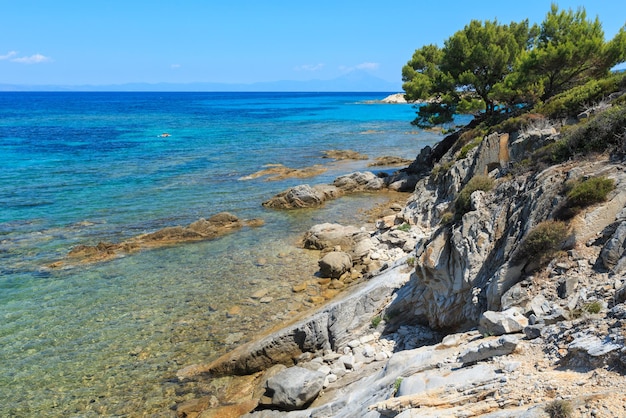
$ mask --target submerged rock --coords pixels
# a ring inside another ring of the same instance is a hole
[[[324,158],[339,160],[366,160],[369,158],[368,156],[352,150],[327,150],[322,152]]]
[[[229,213],[223,212],[212,216],[207,219],[202,218],[186,226],[177,226],[167,227],[151,233],[140,235],[119,243],[100,242],[96,245],[79,245],[69,251],[68,257],[81,263],[88,263],[105,261],[143,249],[189,242],[215,239],[223,235],[247,225],[254,227],[263,225],[263,221],[255,219],[248,221],[243,221]],[[65,262],[55,262],[54,267],[62,267]]]

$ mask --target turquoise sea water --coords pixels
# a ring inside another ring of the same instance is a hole
[[[288,318],[303,307],[304,296],[291,294],[293,284],[311,278],[316,270],[317,255],[298,248],[298,239],[313,224],[326,221],[351,222],[358,210],[378,202],[375,196],[346,197],[317,210],[282,212],[263,208],[260,203],[287,187],[303,183],[329,183],[339,175],[364,168],[369,161],[337,162],[322,158],[322,149],[353,149],[373,158],[389,154],[413,159],[421,148],[440,140],[439,134],[420,131],[408,124],[415,113],[411,106],[370,103],[386,95],[377,93],[0,93],[0,416],[172,416],[174,403],[199,394],[201,387],[184,387],[174,380],[177,369],[214,358],[263,329]],[[180,245],[145,251],[103,263],[54,269],[46,266],[63,258],[74,245],[114,242],[172,225],[182,225],[226,210],[244,219],[261,218],[266,222],[261,228],[246,228],[214,241]],[[268,181],[264,178],[239,180],[271,163],[297,168],[323,163],[329,170],[316,178]],[[249,297],[262,288],[274,299],[267,305]],[[225,314],[234,305],[242,307],[239,315]]]

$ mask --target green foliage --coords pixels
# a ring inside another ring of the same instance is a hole
[[[605,97],[612,93],[620,90],[626,88],[626,72],[609,75],[611,76],[599,79],[593,79],[584,84],[561,93],[553,97],[549,101],[540,104],[536,106],[536,111],[552,119],[558,118],[575,117],[591,104],[601,101]]]
[[[442,48],[431,44],[416,50],[402,70],[403,87],[409,100],[429,100],[428,105],[420,106],[414,124],[423,128],[450,122],[456,113],[474,112],[484,109],[486,115],[530,107],[535,103],[547,100],[569,89],[586,83],[593,79],[607,76],[612,67],[626,60],[626,26],[622,27],[612,40],[605,42],[601,22],[587,19],[585,8],[561,10],[554,3],[540,26],[530,26],[527,20],[507,25],[494,21],[472,21],[445,41]],[[552,117],[575,112],[584,101],[597,100],[608,87],[600,83],[575,92],[552,103],[546,103],[542,111]]]
[[[402,377],[398,377],[395,381],[394,383],[393,392],[394,395],[397,394],[400,388],[401,384],[403,380],[403,378]]]
[[[597,17],[594,21],[587,19],[585,8],[580,8],[576,11],[568,10],[559,10],[557,5],[553,4],[541,25],[540,32],[535,46],[522,55],[518,69],[518,81],[529,89],[533,89],[541,94],[541,99],[545,100],[561,92],[587,81],[592,77],[597,77],[606,75],[611,67],[617,63],[608,56],[604,39],[604,33],[600,22]]]
[[[516,255],[512,261],[515,265],[527,260],[532,259],[539,261],[539,264],[543,264],[552,259],[561,248],[568,236],[568,227],[564,222],[549,220],[540,223],[534,227],[522,241]]]
[[[478,175],[469,180],[460,192],[455,201],[455,214],[458,219],[471,210],[471,202],[470,198],[472,193],[477,190],[488,191],[492,189],[495,183],[494,180],[487,176],[482,175]]]
[[[409,257],[408,257],[406,261],[407,265],[413,268],[414,266],[415,268],[415,261],[416,263],[415,257],[411,257],[413,256]]]
[[[455,216],[453,212],[449,211],[447,211],[443,213],[441,219],[441,224],[446,225],[447,225],[451,224],[454,220]]]
[[[370,326],[372,328],[377,328],[380,323],[381,323],[382,319],[380,316],[375,316],[377,317],[372,318]]]
[[[561,139],[540,148],[534,152],[532,160],[535,167],[540,164],[549,165],[557,164],[566,161],[571,155],[566,139]]]
[[[557,211],[555,217],[561,220],[566,220],[571,218],[581,211],[585,207],[598,203],[604,202],[611,191],[615,189],[615,181],[602,176],[600,177],[590,178],[567,185],[569,189],[567,192],[565,201]]]
[[[411,230],[411,225],[407,223],[403,223],[403,224],[397,227],[397,230],[404,231],[402,232],[407,232]]]
[[[477,147],[482,141],[482,137],[478,137],[466,144],[462,147],[457,158],[458,160],[463,159],[466,157],[469,151]]]
[[[572,129],[566,133],[565,138],[569,149],[572,154],[586,154],[590,152],[618,151],[622,152],[626,150],[626,106],[621,105],[610,107],[584,123],[578,124],[576,128]]]
[[[566,400],[554,400],[546,405],[545,412],[549,414],[550,418],[569,418],[573,416],[573,408],[570,402]]]
[[[566,195],[568,204],[570,206],[585,207],[597,203],[603,202],[606,200],[608,193],[615,189],[615,183],[613,179],[610,179],[603,176],[590,178],[579,182],[570,189]]]
[[[478,98],[471,98],[462,97],[459,102],[456,109],[457,113],[462,114],[473,114],[485,110],[485,103],[482,99]]]
[[[601,312],[602,308],[603,307],[601,302],[599,301],[595,301],[587,303],[583,306],[583,310],[591,314],[597,314]]]
[[[442,163],[441,163],[437,165],[432,169],[431,173],[435,178],[440,175],[442,175],[448,172],[453,165],[454,164],[451,160],[450,162]]]
[[[452,121],[453,115],[458,112],[473,111],[483,107],[489,115],[495,111],[495,103],[491,93],[492,88],[512,71],[513,65],[518,57],[527,46],[531,31],[527,20],[523,22],[504,25],[494,21],[481,22],[474,20],[445,41],[444,45],[441,49],[434,45],[427,45],[415,51],[412,58],[402,69],[403,88],[409,100],[425,100],[435,98],[434,102],[419,107],[417,117],[413,123],[418,126],[427,127]]]

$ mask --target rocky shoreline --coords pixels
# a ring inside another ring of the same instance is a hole
[[[277,196],[280,208],[299,208],[302,201],[320,205],[319,190],[359,190],[364,183],[373,190],[398,183],[415,190],[404,207],[377,220],[375,229],[328,224],[316,225],[304,235],[303,246],[320,250],[320,271],[334,287],[364,277],[358,284],[304,318],[239,348],[208,364],[189,365],[178,372],[179,382],[196,382],[196,396],[177,405],[176,414],[181,417],[449,417],[549,417],[551,409],[566,408],[576,417],[626,416],[626,205],[626,176],[623,160],[603,155],[557,164],[533,171],[518,168],[534,151],[559,139],[560,132],[551,126],[489,135],[470,149],[461,150],[457,133],[422,151],[414,163],[389,178],[376,179],[365,173],[355,173],[326,186],[291,189]],[[523,250],[530,235],[551,221],[566,202],[565,192],[573,183],[595,178],[609,178],[615,186],[604,202],[584,207],[567,222],[557,250],[550,258]],[[474,178],[484,179],[490,186],[470,192],[462,214],[457,198]],[[456,204],[457,215],[450,216]]]

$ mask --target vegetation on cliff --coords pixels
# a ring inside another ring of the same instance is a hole
[[[541,25],[530,25],[527,20],[518,23],[502,24],[497,21],[472,21],[445,41],[442,48],[432,44],[418,48],[402,70],[403,86],[407,100],[420,100],[431,99],[429,103],[418,107],[417,117],[413,122],[416,126],[427,127],[451,122],[455,113],[482,108],[487,115],[543,105],[559,94],[587,83],[591,80],[596,80],[595,84],[575,93],[591,99],[595,98],[615,80],[597,81],[609,75],[610,69],[626,60],[626,24],[611,41],[605,41],[601,24],[598,19],[589,20],[583,7],[577,10],[560,10],[553,4]],[[552,114],[572,107],[565,101],[561,105],[549,110]]]

